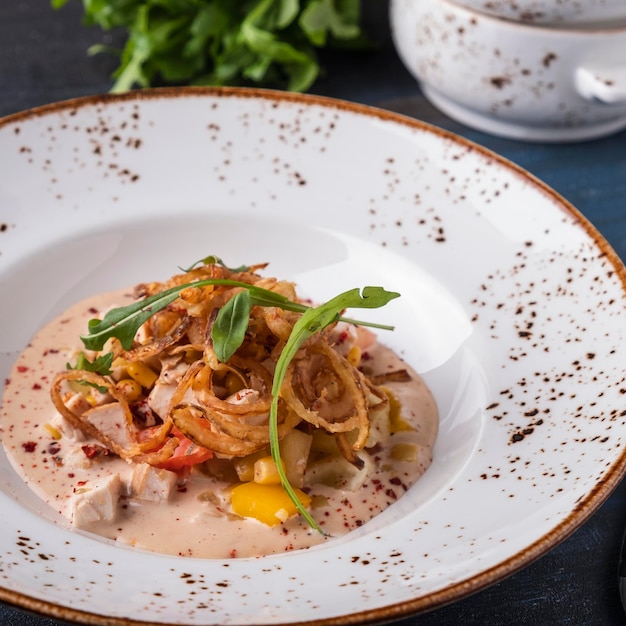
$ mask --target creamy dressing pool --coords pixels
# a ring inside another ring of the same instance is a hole
[[[309,490],[313,500],[312,515],[328,536],[322,536],[297,515],[271,528],[253,519],[240,518],[228,512],[227,484],[197,471],[175,489],[167,502],[154,503],[136,500],[124,494],[114,522],[95,522],[83,530],[133,546],[161,553],[200,558],[224,558],[266,555],[305,548],[345,534],[362,525],[392,504],[423,474],[432,461],[432,451],[438,428],[438,413],[433,397],[421,378],[387,348],[375,343],[369,350],[368,367],[379,373],[408,368],[412,378],[410,383],[386,383],[401,404],[402,417],[415,429],[394,433],[383,447],[378,446],[372,457],[377,469],[357,491],[340,490],[324,485],[314,485]],[[40,331],[16,361],[6,385],[0,419],[3,445],[12,463],[29,487],[50,506],[71,521],[71,502],[76,493],[119,472],[123,485],[130,484],[133,466],[114,456],[91,460],[88,467],[69,462],[70,453],[90,441],[77,442],[66,436],[58,440],[50,426],[58,417],[50,399],[50,384],[56,373],[63,370],[79,348],[78,338],[85,330],[87,322],[109,308],[128,303],[130,295],[118,292],[91,298],[75,305]],[[416,456],[411,460],[396,460],[390,452],[399,443],[415,444]]]

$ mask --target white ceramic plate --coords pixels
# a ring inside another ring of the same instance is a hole
[[[1,457],[0,599],[46,613],[92,624],[134,623],[203,624],[359,623],[391,619],[436,606],[486,586],[535,559],[580,525],[605,499],[624,473],[626,445],[625,398],[626,271],[604,240],[567,202],[521,169],[465,140],[400,116],[343,102],[271,92],[236,90],[168,90],[67,102],[0,120],[0,279],[4,296],[0,316],[1,377],[4,381],[15,357],[38,327],[75,301],[93,293],[169,275],[181,266],[213,253],[234,264],[269,260],[272,273],[297,281],[300,291],[318,300],[354,286],[378,283],[403,295],[372,317],[398,326],[383,338],[421,372],[435,393],[441,413],[441,427],[432,468],[399,502],[358,531],[314,549],[255,559],[201,560],[138,552],[66,528],[21,483],[5,457]]]

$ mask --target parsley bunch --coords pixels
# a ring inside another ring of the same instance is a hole
[[[135,86],[150,87],[158,83],[204,85],[269,85],[295,91],[306,91],[318,77],[320,70],[316,49],[337,44],[359,47],[366,42],[359,27],[361,0],[83,0],[85,25],[96,25],[105,30],[120,29],[127,31],[126,43],[120,53],[120,64],[114,74],[113,92],[126,91]],[[69,0],[51,0],[52,8],[62,8]],[[94,46],[89,50],[94,53],[110,50],[104,46]]]

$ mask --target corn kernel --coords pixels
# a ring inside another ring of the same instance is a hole
[[[143,363],[138,361],[133,362],[129,362],[127,366],[127,371],[129,376],[146,389],[151,389],[159,376],[150,368]]]
[[[281,485],[264,485],[253,482],[249,482],[236,486],[231,493],[231,504],[233,512],[243,517],[253,518],[269,526],[273,526],[284,521],[297,513],[296,506]],[[302,491],[294,489],[302,505],[308,508],[312,499]]]
[[[255,461],[254,466],[253,481],[259,484],[280,484],[281,480],[276,463],[271,456],[265,456]]]
[[[125,378],[116,383],[115,390],[119,393],[130,403],[135,402],[141,398],[142,394],[142,386],[135,380],[131,378]]]
[[[346,357],[347,361],[354,367],[358,366],[361,360],[362,352],[359,346],[354,345],[349,351]]]
[[[45,430],[49,433],[54,440],[60,440],[62,437],[62,433],[55,427],[52,424],[46,423],[43,426]]]
[[[87,403],[88,402],[91,406],[92,407],[96,407],[98,403],[97,399],[91,394],[90,394],[86,396]]]

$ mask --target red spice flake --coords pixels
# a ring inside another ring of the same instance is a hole
[[[236,558],[237,552],[237,550],[235,549],[231,549],[230,552],[230,557],[232,558]]]
[[[98,309],[94,307],[90,307],[88,310],[89,313],[92,314],[97,314],[99,313]]]
[[[26,452],[30,453],[34,452],[37,446],[37,443],[32,441],[28,441],[23,443],[22,442],[22,447]]]
[[[102,456],[110,456],[110,450],[106,447],[95,444],[86,444],[80,447],[87,458],[91,459]]]
[[[368,361],[372,359],[372,357],[370,353],[366,351],[364,351],[361,355],[361,361]]]
[[[86,485],[88,481],[84,480],[82,480],[77,482],[77,486],[80,487]]]
[[[383,488],[383,486],[380,480],[378,479],[373,479],[372,482],[374,485],[375,491],[378,492],[382,490]]]
[[[35,383],[32,385],[32,389],[35,390],[41,390],[42,388],[42,387],[39,383]]]
[[[19,365],[18,367],[17,365],[17,371],[21,373],[24,373],[28,371],[29,369],[28,367],[23,365]]]

